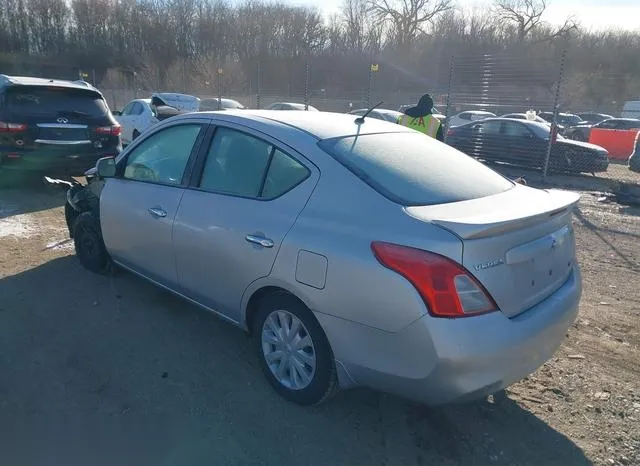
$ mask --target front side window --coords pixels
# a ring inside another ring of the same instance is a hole
[[[130,115],[132,112],[132,110],[134,107],[135,102],[129,102],[124,108],[121,113],[123,116],[126,115]]]
[[[180,185],[190,156],[201,129],[201,124],[185,124],[170,127],[153,134],[137,145],[127,157],[124,173],[124,178],[133,180],[175,185]]]
[[[242,132],[226,128],[217,128],[204,167],[199,187],[205,190],[219,193],[251,198],[272,199],[279,196],[292,189],[309,176],[308,169],[286,154],[269,143],[260,139]]]
[[[482,123],[478,124],[476,127],[479,132],[485,135],[497,135],[501,132],[502,123],[501,121],[497,121],[489,121]]]
[[[595,127],[603,129],[616,129],[617,127],[617,121],[606,120],[595,126]]]
[[[131,112],[132,115],[139,115],[143,113],[144,109],[143,105],[139,102],[135,102]]]
[[[533,134],[527,129],[527,127],[521,124],[512,122],[504,122],[504,130],[505,136],[512,137],[520,138],[529,137]]]

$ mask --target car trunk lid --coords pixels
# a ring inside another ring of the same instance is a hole
[[[492,196],[467,201],[430,206],[407,207],[405,211],[415,218],[435,224],[453,233],[463,241],[463,264],[482,284],[492,296],[503,313],[510,317],[514,317],[547,298],[565,282],[575,267],[575,243],[571,221],[572,211],[580,197],[576,193],[554,190],[540,190],[518,185],[512,189]]]

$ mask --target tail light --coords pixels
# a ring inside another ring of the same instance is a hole
[[[102,134],[114,136],[119,136],[121,133],[121,126],[119,125],[112,125],[114,126],[109,126],[97,127],[96,130],[97,133]]]
[[[21,132],[26,131],[28,127],[27,124],[19,123],[11,123],[1,122],[0,120],[0,133]]]
[[[416,288],[433,316],[450,318],[465,317],[491,312],[498,310],[496,303],[480,283],[461,265],[441,255],[414,248],[382,242],[373,242],[371,246],[373,253],[381,264],[406,278]]]
[[[447,137],[451,136],[456,132],[452,129],[448,129],[447,132]]]

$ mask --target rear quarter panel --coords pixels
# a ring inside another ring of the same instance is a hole
[[[371,241],[384,241],[427,249],[461,261],[462,248],[459,239],[439,227],[416,220],[405,213],[404,208],[386,199],[314,145],[310,149],[319,152],[314,160],[326,158],[320,167],[321,177],[309,201],[283,242],[270,276],[253,284],[245,294],[243,309],[252,293],[263,286],[279,286],[298,296],[313,312],[326,314],[389,332],[397,332],[428,312],[419,294],[406,279],[379,264],[371,249]],[[322,289],[304,284],[295,278],[300,250],[308,251],[326,258],[326,280]]]

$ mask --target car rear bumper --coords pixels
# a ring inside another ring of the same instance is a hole
[[[567,330],[576,317],[581,293],[580,269],[576,268],[562,287],[547,299],[523,313],[510,319],[500,312],[461,319],[439,319],[426,315],[398,333],[389,333],[321,314],[316,315],[327,335],[341,368],[345,371],[353,385],[363,385],[432,405],[472,400],[491,394],[529,375],[549,359],[564,340]]]
[[[102,157],[115,156],[120,152],[120,148],[108,148],[100,151],[92,150],[92,148],[76,148],[70,147],[63,150],[57,147],[52,149],[47,148],[26,150],[13,150],[0,152],[0,169],[4,170],[8,169],[13,170],[44,172],[54,175],[60,174],[73,175],[81,175],[88,169],[93,167],[98,159]]]

